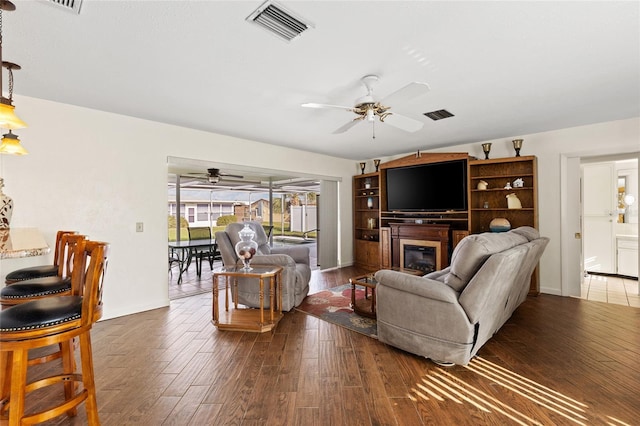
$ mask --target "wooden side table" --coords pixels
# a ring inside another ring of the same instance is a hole
[[[279,321],[283,317],[282,308],[282,302],[281,275],[283,268],[275,265],[252,265],[252,271],[244,271],[242,266],[217,268],[213,272],[213,323],[221,330],[227,330],[257,332],[264,332],[274,329]],[[259,283],[259,298],[260,304],[259,308],[238,307],[237,298],[237,282],[238,278],[256,278]],[[265,321],[264,303],[265,281],[268,281],[268,288],[269,306],[268,317]],[[222,280],[224,284],[224,312],[220,309],[219,293]],[[230,310],[229,303],[229,290],[234,292],[234,303]]]
[[[351,306],[355,313],[371,318],[376,318],[376,287],[378,282],[375,278],[374,273],[369,273],[367,274],[358,276],[348,279],[352,286],[351,301]],[[418,276],[425,274],[421,271],[403,268],[390,268],[394,270]],[[364,287],[364,298],[357,299],[356,294],[357,286]]]
[[[351,300],[351,306],[355,313],[364,316],[372,318],[376,318],[376,299],[375,288],[377,284],[377,281],[372,273],[363,275],[348,279],[352,285]],[[357,286],[364,287],[365,294],[363,299],[356,299],[356,292]]]

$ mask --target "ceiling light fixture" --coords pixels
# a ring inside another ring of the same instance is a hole
[[[13,69],[18,70],[22,68],[18,65],[10,62],[2,61],[2,11],[11,11],[15,10],[15,5],[7,0],[0,0],[0,62],[3,68],[8,69],[8,97],[4,97],[2,90],[2,75],[0,75],[0,128],[4,128],[9,129],[9,133],[5,134],[0,145],[0,153],[5,153],[17,155],[23,155],[28,153],[20,144],[19,138],[10,131],[26,127],[26,123],[15,115],[13,103]]]
[[[25,155],[29,153],[20,143],[18,136],[14,135],[10,129],[8,133],[3,135],[0,146],[0,153],[10,154],[17,155]]]

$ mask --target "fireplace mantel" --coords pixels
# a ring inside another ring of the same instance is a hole
[[[400,267],[400,240],[407,239],[407,240],[434,241],[440,243],[440,263],[437,269],[444,269],[449,263],[448,257],[449,237],[449,230],[450,226],[445,224],[428,224],[406,223],[390,223],[391,233],[392,263],[392,267]]]

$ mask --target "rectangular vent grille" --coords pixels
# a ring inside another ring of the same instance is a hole
[[[82,0],[47,0],[51,3],[59,6],[67,10],[72,11],[79,15],[81,7],[82,3]]]
[[[281,6],[267,1],[249,16],[246,20],[261,26],[271,32],[283,39],[290,41],[297,37],[303,32],[308,29],[310,25],[295,17]]]
[[[424,113],[424,115],[430,118],[435,121],[447,118],[452,117],[455,115],[446,110],[442,109],[443,110],[440,110]]]

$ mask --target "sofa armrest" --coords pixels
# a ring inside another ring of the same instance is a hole
[[[271,249],[271,253],[274,254],[289,255],[297,264],[301,264],[300,263],[309,265],[310,262],[309,257],[309,248],[306,246],[288,246],[286,247],[275,247]]]
[[[272,254],[270,255],[255,255],[251,261],[252,264],[259,265],[278,265],[278,266],[295,268],[296,263],[292,257],[284,254]]]
[[[391,270],[381,270],[376,272],[375,277],[378,282],[378,286],[384,286],[425,298],[431,299],[448,303],[458,303],[458,293],[454,291],[451,287],[441,282],[427,278],[413,275]]]

